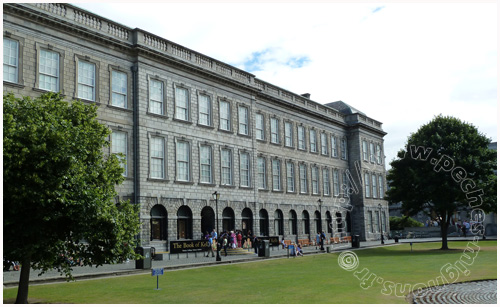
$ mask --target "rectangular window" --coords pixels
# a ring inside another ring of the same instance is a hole
[[[333,172],[334,196],[338,196],[340,193],[340,189],[339,172],[336,168]]]
[[[314,166],[311,169],[312,190],[312,194],[319,194],[319,179],[318,168]]]
[[[297,127],[298,141],[298,148],[302,150],[306,150],[305,137],[305,129],[303,126],[299,126]]]
[[[273,160],[272,161],[272,176],[273,190],[276,191],[281,191],[281,168],[280,161],[276,159],[275,159]]]
[[[189,93],[187,89],[179,87],[175,87],[175,118],[181,120],[185,121],[189,121]]]
[[[96,68],[95,64],[83,61],[78,61],[78,97],[86,100],[95,101],[95,76]]]
[[[373,163],[375,162],[375,153],[374,144],[372,143],[369,144],[370,156],[370,162]]]
[[[260,140],[264,140],[265,138],[264,119],[264,115],[262,114],[256,114],[256,139]]]
[[[386,215],[385,211],[382,211],[382,228],[385,233],[387,231],[386,226]]]
[[[18,83],[19,58],[19,42],[4,37],[3,40],[3,77],[4,81],[12,82],[14,83]]]
[[[373,232],[371,233],[375,232],[373,230],[373,216],[372,211],[368,211],[367,230],[368,228],[369,232]]]
[[[221,100],[219,104],[220,129],[222,130],[231,131],[231,121],[230,110],[230,106],[229,102]]]
[[[327,135],[325,133],[321,133],[321,154],[324,155],[328,155],[328,150]]]
[[[377,164],[382,164],[382,156],[381,147],[382,146],[378,145],[376,147],[376,160]]]
[[[370,188],[370,177],[368,173],[366,173],[364,174],[365,192],[365,197],[367,198],[371,197]]]
[[[164,147],[164,139],[159,137],[152,137],[150,141],[150,151],[151,158],[150,162],[151,166],[150,174],[151,178],[165,179],[164,168],[165,170],[164,163],[165,154]]]
[[[46,90],[54,92],[59,92],[59,53],[46,50],[40,50],[39,81],[39,85],[40,89]]]
[[[293,130],[292,123],[290,122],[285,122],[285,146],[289,147],[293,147]]]
[[[203,183],[209,183],[209,184],[213,182],[212,171],[212,150],[211,146],[207,146],[203,145],[204,146],[200,146],[200,182]]]
[[[384,193],[383,178],[380,174],[378,177],[378,181],[379,187],[378,185],[379,191],[379,196],[382,200],[384,197]]]
[[[366,141],[362,141],[362,150],[363,160],[368,161],[368,146]]]
[[[120,157],[119,156],[120,161],[120,165],[124,168],[124,171],[123,176],[127,176],[127,148],[128,150],[127,134],[124,132],[117,131],[113,131],[112,134],[111,154],[121,154],[124,156]]]
[[[329,169],[326,168],[322,170],[323,180],[323,193],[325,196],[329,196],[330,194],[330,182]]]
[[[332,157],[337,158],[338,158],[338,138],[335,136],[331,136],[331,147]]]
[[[246,135],[250,134],[249,133],[249,116],[248,109],[247,107],[239,106],[238,109],[239,129],[239,134]]]
[[[312,128],[309,132],[310,136],[310,151],[313,152],[317,152],[317,140],[316,131],[313,129]]]
[[[208,126],[212,126],[211,119],[211,100],[209,96],[205,95],[199,95],[198,99],[199,115],[199,124],[202,125]]]
[[[379,224],[380,218],[380,213],[379,211],[375,211],[374,228],[374,232],[380,232],[380,228]]]
[[[306,193],[308,192],[307,175],[307,168],[305,164],[300,164],[299,167],[300,188],[300,193]]]
[[[163,110],[164,110],[163,104],[164,100],[164,97],[163,82],[162,82],[155,80],[150,80],[149,93],[149,112],[162,115],[164,114]]]
[[[342,139],[341,142],[341,158],[345,160],[347,159],[347,141],[346,139]]]
[[[279,139],[279,120],[276,118],[271,118],[271,143],[279,144],[280,140]]]
[[[127,107],[127,74],[118,71],[112,70],[112,95],[111,104],[118,107],[125,108]]]
[[[343,171],[342,174],[342,189],[344,196],[349,196],[349,183],[347,171]]]
[[[245,187],[249,187],[250,185],[250,158],[248,153],[241,153],[240,156],[240,186]]]
[[[232,151],[228,149],[222,149],[221,152],[221,184],[224,185],[232,185]]]
[[[287,192],[295,192],[295,171],[294,164],[291,162],[287,162],[286,165],[287,186]]]
[[[190,156],[189,143],[187,142],[178,141],[176,145],[176,165],[177,175],[176,177],[178,181],[190,181]]]
[[[267,188],[266,181],[267,183],[266,176],[266,162],[265,158],[261,157],[258,157],[257,160],[257,185],[259,189],[265,189]]]
[[[377,189],[377,180],[376,175],[372,174],[372,197],[374,198],[378,198],[377,193],[378,192]]]

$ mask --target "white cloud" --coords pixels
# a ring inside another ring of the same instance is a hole
[[[389,162],[404,144],[408,135],[439,114],[456,116],[477,126],[479,130],[496,141],[497,87],[497,8],[495,3],[353,3],[152,3],[98,4],[88,3],[79,5],[105,17],[131,27],[137,27],[242,69],[253,67],[256,77],[298,94],[311,93],[311,98],[320,103],[342,100],[384,124],[386,156]],[[258,65],[248,65],[252,59],[259,59]]]

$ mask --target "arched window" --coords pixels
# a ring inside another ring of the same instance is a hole
[[[247,236],[249,230],[253,235],[253,214],[250,208],[244,208],[242,212],[242,234],[243,236]]]
[[[328,210],[326,213],[326,214],[328,229],[328,233],[332,234],[333,232],[333,222],[331,214]]]
[[[314,215],[316,230],[316,232],[322,232],[322,230],[321,215],[319,211],[315,211],[315,217]]]
[[[345,231],[345,230],[343,226],[342,219],[342,214],[340,212],[336,212],[337,231],[340,233]]]
[[[284,235],[284,228],[283,215],[282,211],[278,209],[278,210],[275,211],[274,216],[274,227],[275,235]]]
[[[267,211],[265,209],[261,209],[259,212],[260,226],[260,234],[263,236],[269,236],[269,219]]]
[[[151,241],[156,240],[167,240],[167,213],[165,209],[162,205],[155,205],[151,210],[150,214],[151,218],[150,223],[151,221]]]
[[[289,224],[290,234],[293,235],[297,235],[297,215],[295,211],[294,210],[290,210],[289,215]]]
[[[228,231],[228,232],[235,229],[235,215],[233,209],[229,207],[227,207],[223,210],[222,214],[223,222],[223,230]]]
[[[180,239],[192,239],[192,213],[191,209],[187,206],[182,206],[178,209],[177,214],[177,238]]]
[[[215,215],[214,210],[210,207],[207,206],[202,209],[201,214],[201,231],[204,235],[205,233],[206,232],[211,233],[216,227]]]
[[[309,218],[309,214],[308,212],[304,210],[302,213],[302,222],[304,234],[310,234]]]

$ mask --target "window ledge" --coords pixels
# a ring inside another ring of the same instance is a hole
[[[126,112],[133,113],[133,110],[127,109],[129,108],[124,108],[116,106],[109,104],[108,103],[107,107],[115,110],[118,110]]]

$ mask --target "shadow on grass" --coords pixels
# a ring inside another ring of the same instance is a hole
[[[458,254],[463,253],[465,248],[463,249],[450,249],[446,250],[436,249],[423,249],[419,250],[414,248],[412,252],[410,245],[407,249],[380,248],[369,250],[360,250],[356,252],[361,256],[408,256],[417,255],[421,256],[428,255],[439,255],[454,254]]]

